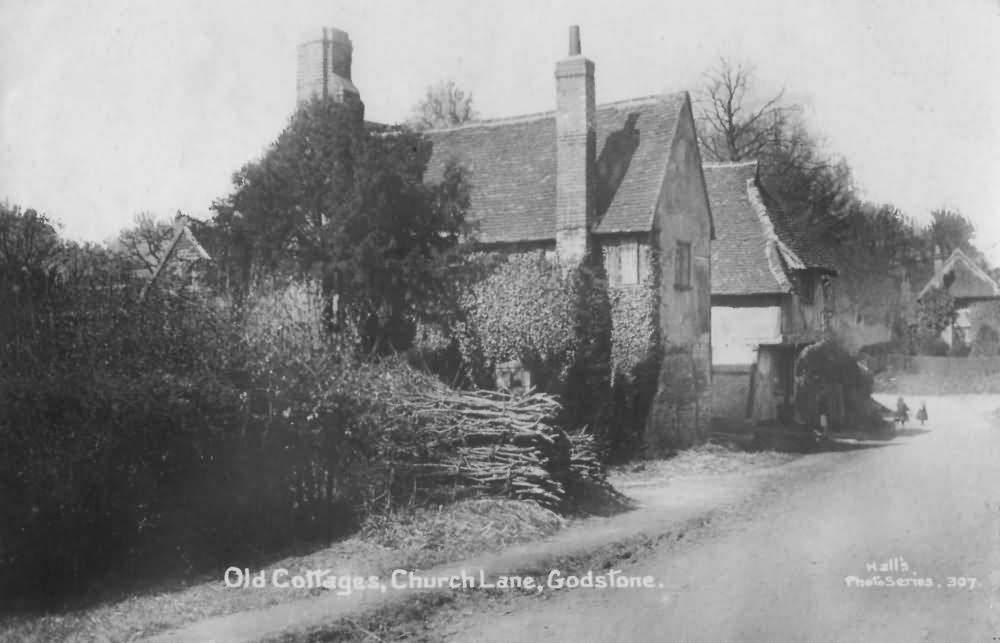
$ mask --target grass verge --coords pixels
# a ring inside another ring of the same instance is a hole
[[[269,574],[274,569],[285,568],[292,574],[321,569],[330,569],[338,575],[384,575],[396,568],[422,568],[502,549],[513,544],[540,539],[561,529],[567,521],[561,516],[532,502],[485,498],[458,502],[452,505],[399,512],[369,520],[358,535],[306,555],[285,558],[262,568]],[[27,617],[12,617],[0,622],[0,640],[25,641],[129,641],[205,619],[316,596],[328,590],[318,589],[281,589],[272,587],[229,589],[223,585],[221,569],[217,577],[204,579],[178,591],[145,594],[69,613]]]

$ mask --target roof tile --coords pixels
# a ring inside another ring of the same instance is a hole
[[[479,122],[456,128],[426,132],[434,147],[426,179],[438,181],[448,160],[454,160],[470,172],[471,200],[468,220],[473,224],[477,238],[484,243],[517,242],[547,240],[555,238],[556,158],[554,112],[530,116]],[[595,233],[642,232],[651,230],[653,217],[678,119],[687,99],[687,94],[683,92],[598,106],[596,116],[598,149],[596,202],[598,222]]]

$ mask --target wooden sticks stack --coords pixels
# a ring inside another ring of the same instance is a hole
[[[458,484],[471,492],[533,500],[544,506],[555,508],[565,499],[564,481],[571,475],[603,480],[603,471],[591,436],[582,432],[571,437],[552,425],[562,406],[553,396],[542,393],[514,395],[502,392],[437,389],[432,391],[411,391],[402,397],[403,410],[412,416],[434,461],[421,465],[421,475],[443,483]]]

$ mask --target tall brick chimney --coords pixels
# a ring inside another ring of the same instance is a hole
[[[595,176],[596,154],[594,63],[581,54],[579,27],[573,25],[570,29],[569,57],[558,62],[555,71],[557,96],[556,121],[556,249],[560,262],[567,267],[575,267],[583,261],[589,252],[589,231],[595,215]]]
[[[359,92],[351,81],[351,69],[353,46],[348,34],[336,28],[324,28],[318,31],[306,34],[298,46],[297,101],[300,105],[315,96],[328,97],[359,109],[363,116],[363,105]]]

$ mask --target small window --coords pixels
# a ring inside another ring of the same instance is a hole
[[[621,284],[626,285],[633,285],[639,283],[639,262],[638,258],[639,244],[635,242],[625,242],[620,247],[620,253],[621,261],[620,266]]]
[[[691,286],[691,244],[688,242],[677,242],[675,258],[675,287],[679,289],[689,289]]]
[[[804,304],[813,304],[815,299],[816,282],[815,275],[810,272],[802,272],[800,274],[799,285],[800,283],[799,292],[800,301]]]
[[[640,283],[640,271],[642,267],[640,259],[641,246],[637,241],[612,244],[604,247],[605,270],[609,281],[612,285],[634,285]]]

